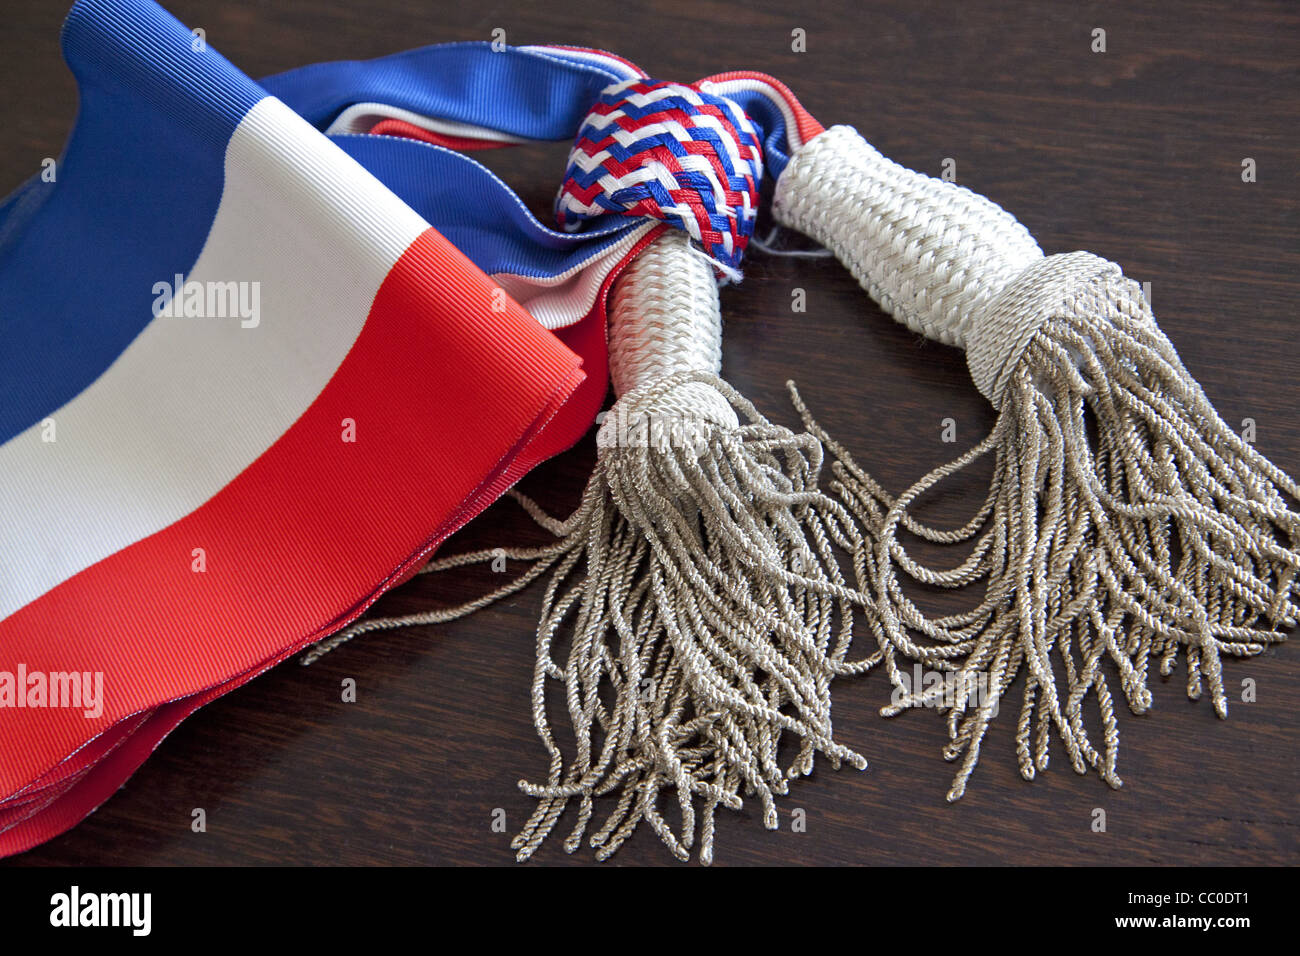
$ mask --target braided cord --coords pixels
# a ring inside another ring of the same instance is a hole
[[[686,232],[705,250],[721,273],[738,280],[740,262],[755,225],[763,167],[761,139],[753,122],[734,101],[685,85],[639,78],[616,84],[604,89],[578,132],[556,203],[556,218],[565,229],[575,230],[588,220],[611,215],[656,218]]]
[[[810,236],[832,250],[882,308],[914,331],[946,344],[966,348],[976,323],[1000,291],[1044,254],[1024,226],[993,202],[963,187],[914,172],[882,156],[850,126],[834,126],[797,151],[777,182],[773,205],[776,221]]]
[[[682,232],[665,231],[628,265],[617,281],[612,296],[609,325],[610,375],[617,395],[622,395],[640,385],[646,385],[679,371],[721,372],[721,317],[717,287],[709,260],[692,248],[689,238]]]
[[[557,219],[565,229],[576,230],[590,220],[616,216],[656,219],[674,226],[649,245],[627,267],[614,286],[608,335],[611,378],[618,397],[680,372],[721,372],[721,320],[714,270],[734,279],[754,226],[762,168],[762,146],[753,122],[734,101],[685,85],[638,78],[607,87],[591,109],[576,138],[556,204]],[[689,382],[674,399],[681,412],[735,427],[737,421],[730,405],[709,386]]]
[[[614,285],[608,330],[610,372],[615,394],[621,398],[638,389],[644,391],[678,373],[705,372],[715,376],[721,371],[721,317],[717,285],[710,260],[692,245],[686,233],[669,230],[657,238],[629,264]],[[711,385],[689,380],[656,400],[655,413],[665,425],[705,420],[736,428],[739,423],[729,402]],[[607,419],[597,444],[615,443],[613,428],[628,428],[629,404],[620,402]]]

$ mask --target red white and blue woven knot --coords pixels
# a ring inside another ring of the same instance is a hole
[[[724,275],[739,279],[739,265],[755,226],[763,167],[761,138],[753,122],[735,101],[685,85],[639,78],[618,83],[604,89],[578,132],[556,205],[556,217],[563,228],[574,232],[587,220],[610,215],[656,218],[686,231],[700,246]]]

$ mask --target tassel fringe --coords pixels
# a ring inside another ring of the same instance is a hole
[[[1112,661],[1129,708],[1140,715],[1153,704],[1148,682],[1152,664],[1164,678],[1172,674],[1180,649],[1187,662],[1189,698],[1209,695],[1220,718],[1228,713],[1221,658],[1258,655],[1295,623],[1300,517],[1282,496],[1300,497],[1296,483],[1223,422],[1150,315],[1133,282],[1123,281],[1044,325],[1026,346],[1002,393],[1000,416],[990,436],[956,461],[934,470],[894,499],[818,427],[790,382],[796,408],[834,457],[832,489],[866,529],[870,552],[856,557],[860,588],[877,602],[885,668],[898,691],[886,717],[912,707],[936,705],[933,692],[916,688],[898,662],[910,661],[946,674],[955,690],[939,703],[950,730],[945,759],[961,762],[947,799],[962,797],[997,706],[1021,671],[1027,675],[1015,741],[1021,774],[1027,780],[1048,766],[1048,744],[1054,729],[1079,774],[1092,768],[1113,788],[1122,784],[1116,770],[1119,740],[1115,700],[1101,661]],[[921,524],[908,511],[924,492],[991,452],[996,472],[983,507],[963,528],[947,531]],[[985,583],[985,596],[976,607],[961,614],[930,618],[903,594],[899,575],[942,589]],[[940,545],[974,542],[969,556],[958,566],[935,570],[913,559],[899,540],[900,529]],[[1091,695],[1100,717],[1100,739],[1087,728],[1083,706]]]
[[[587,839],[601,860],[610,857],[644,820],[679,859],[688,859],[698,831],[700,862],[712,862],[716,808],[741,809],[743,796],[756,796],[767,828],[777,827],[776,798],[787,793],[788,780],[811,772],[816,751],[833,764],[866,768],[863,757],[832,739],[830,685],[834,677],[863,673],[881,659],[847,662],[858,592],[846,584],[833,548],[863,555],[864,547],[845,508],[816,489],[823,451],[815,438],[772,425],[727,384],[707,373],[679,373],[654,386],[632,392],[619,403],[634,417],[669,406],[672,392],[687,383],[705,383],[750,420],[737,429],[705,421],[688,440],[605,446],[578,510],[564,523],[559,557],[544,598],[532,695],[535,725],[551,759],[546,783],[519,783],[540,804],[513,844],[522,862],[536,851],[572,800],[578,803],[578,819],[563,846],[573,853],[591,828],[598,797],[617,793],[615,807]],[[577,748],[566,760],[547,713],[549,685],[561,682]],[[798,737],[798,752],[785,770],[778,763],[778,747],[786,733]],[[677,828],[666,817],[659,797],[672,791],[681,818]],[[567,651],[557,660],[561,632],[568,632]]]

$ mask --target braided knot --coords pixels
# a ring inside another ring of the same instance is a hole
[[[586,118],[576,138],[556,204],[556,216],[563,229],[576,230],[586,220],[610,214],[656,218],[684,230],[699,243],[721,272],[734,278],[755,224],[762,171],[762,143],[753,122],[734,101],[679,84],[635,78],[606,88]]]

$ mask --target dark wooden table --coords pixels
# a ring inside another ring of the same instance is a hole
[[[1084,248],[1116,260],[1150,288],[1159,320],[1229,423],[1254,418],[1259,448],[1292,473],[1300,471],[1296,302],[1300,302],[1300,10],[1279,2],[1074,4],[876,2],[792,3],[769,0],[618,3],[421,0],[173,0],[169,8],[253,77],[318,60],[370,57],[437,41],[488,39],[501,27],[509,43],[558,42],[606,47],[631,57],[658,77],[688,80],[732,67],[765,70],[785,79],[824,123],[851,123],[890,157],[934,175],[953,158],[957,179],[1014,211],[1050,253]],[[514,783],[544,775],[545,761],[531,724],[527,695],[540,586],[453,625],[369,635],[306,669],[290,662],[204,709],[179,728],[115,797],[75,830],[19,858],[18,863],[509,863],[509,836],[533,808]],[[876,714],[890,693],[883,674],[838,688],[836,734],[870,757],[868,773],[819,769],[784,801],[781,830],[763,831],[755,808],[719,817],[718,863],[1275,864],[1297,860],[1295,703],[1300,692],[1300,653],[1285,644],[1260,658],[1226,663],[1229,687],[1256,680],[1257,702],[1234,704],[1226,722],[1184,696],[1182,674],[1156,689],[1157,707],[1145,718],[1122,714],[1121,791],[1073,774],[1058,746],[1051,769],[1032,785],[1019,779],[1013,756],[1011,705],[995,725],[966,799],[953,806],[943,799],[953,767],[939,758],[945,731],[934,713],[914,712],[886,722]],[[779,422],[796,423],[781,383],[793,376],[824,423],[896,490],[955,453],[940,440],[942,418],[955,418],[960,445],[972,444],[993,422],[957,351],[922,341],[885,317],[837,264],[751,255],[744,284],[724,291],[725,376]],[[0,13],[0,193],[15,186],[58,153],[75,114],[75,90],[56,43],[65,3],[7,1]],[[408,612],[462,601],[501,581],[485,570],[411,583],[380,602],[379,612]],[[547,211],[563,165],[564,145],[492,160],[536,211]],[[593,458],[593,438],[529,475],[522,487],[562,513],[574,504]],[[531,543],[538,536],[513,502],[498,503],[447,547]],[[671,858],[645,827],[614,861],[657,865]],[[979,500],[976,483],[935,503],[935,513],[960,514]],[[567,857],[557,842],[538,853],[538,865],[590,862],[589,852]],[[340,681],[356,678],[358,702],[340,702]],[[807,313],[791,315],[791,290],[806,289]],[[207,833],[191,832],[191,810],[206,810]],[[806,810],[806,833],[791,832],[791,809]],[[806,53],[791,51],[792,29],[806,30]],[[1256,160],[1257,182],[1242,182],[1244,158]],[[1106,52],[1092,52],[1094,28],[1106,30]],[[1096,807],[1107,812],[1105,833],[1092,830]],[[493,832],[498,807],[511,832]]]

